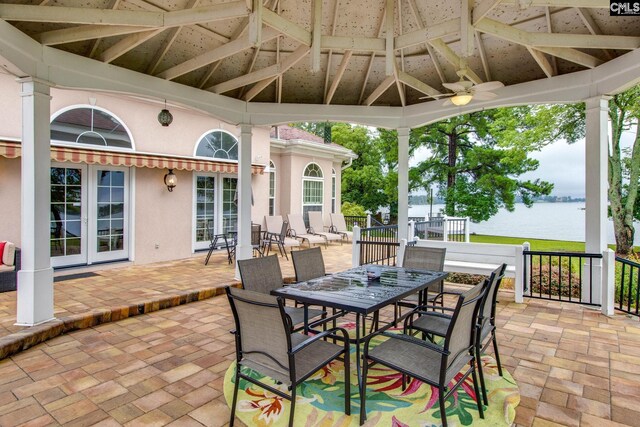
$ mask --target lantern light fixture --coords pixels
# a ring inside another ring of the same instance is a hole
[[[175,187],[176,187],[177,183],[177,176],[173,173],[173,169],[169,169],[167,174],[165,174],[164,178],[164,182],[169,192],[172,192]]]
[[[166,98],[165,101],[165,108],[161,110],[161,111],[158,115],[158,120],[160,124],[164,127],[168,127],[172,122],[173,121],[173,117],[172,115],[166,107]]]

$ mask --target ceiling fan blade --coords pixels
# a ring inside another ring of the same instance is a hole
[[[469,88],[462,82],[457,82],[453,83],[443,83],[444,87],[455,92],[460,92],[465,91]]]
[[[442,105],[444,106],[448,106],[453,105],[453,104],[450,98],[444,101]]]
[[[492,92],[488,92],[482,91],[484,92],[478,92],[474,93],[474,99],[481,100],[490,100],[495,99],[498,95]]]
[[[497,89],[504,87],[504,83],[497,81],[491,81],[489,82],[481,83],[477,85],[473,88],[476,92],[485,91],[489,91]]]
[[[419,97],[419,99],[435,99],[452,96],[455,94],[449,93],[442,93],[440,94],[427,95],[425,96]]]

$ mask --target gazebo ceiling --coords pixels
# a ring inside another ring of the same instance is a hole
[[[441,83],[458,81],[457,70],[467,70],[466,78],[476,83],[498,80],[507,86],[593,68],[640,46],[640,26],[637,16],[619,17],[610,16],[608,0],[471,0],[453,1],[431,0],[381,0],[366,2],[347,0],[245,0],[222,2],[210,0],[46,0],[31,2],[9,0],[0,3],[0,17],[40,43],[99,61],[241,100],[266,103],[402,106],[432,101],[424,96],[448,92]]]

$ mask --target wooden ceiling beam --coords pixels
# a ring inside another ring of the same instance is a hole
[[[603,33],[601,29],[597,23],[593,18],[589,10],[585,8],[577,8],[577,12],[585,25],[592,35],[602,35]],[[607,49],[603,49],[603,52],[609,60],[614,59],[616,55],[612,51]]]
[[[488,82],[492,80],[490,68],[488,59],[484,48],[484,44],[482,39],[482,35],[480,32],[474,31],[478,49],[483,67],[484,73],[485,73],[485,77]]]
[[[170,68],[158,74],[158,77],[171,80],[195,70],[250,48],[253,46],[250,41],[248,35],[218,47]],[[263,42],[270,40],[276,37],[280,34],[277,30],[270,28],[265,28],[262,33],[262,38]]]
[[[460,7],[461,11],[460,20],[460,34],[461,52],[463,57],[469,57],[473,55],[474,45],[474,36],[475,32],[472,23],[472,15],[474,0],[460,0]]]
[[[556,74],[554,68],[550,62],[545,55],[545,54],[531,47],[527,46],[527,49],[531,55],[543,71],[548,78],[552,77]]]
[[[299,25],[265,8],[262,13],[263,19],[263,23],[274,29],[278,30],[282,34],[295,40],[307,46],[311,46],[311,33]]]
[[[458,34],[460,30],[460,18],[455,18],[450,20],[430,26],[426,29],[423,24],[421,29],[397,36],[395,39],[395,49],[404,49],[412,46],[421,44],[432,40],[439,39],[444,37]]]
[[[456,54],[443,40],[437,39],[429,42],[439,53],[443,55],[448,62],[458,69],[461,69],[463,64],[462,65],[461,57]],[[474,71],[467,67],[465,69],[465,74],[469,80],[476,84],[482,83],[483,81]]]
[[[311,20],[312,24],[311,63],[311,71],[315,73],[320,71],[321,64],[322,24],[322,0],[312,0],[312,15]]]
[[[437,57],[436,56],[432,46],[426,43],[426,48],[430,58],[434,65],[434,67],[440,79],[443,84],[446,80],[442,68]],[[419,13],[415,0],[408,0],[409,6],[415,21],[419,29],[422,30],[425,28],[423,21]]]
[[[397,77],[399,81],[416,90],[426,95],[433,96],[441,94],[441,92],[429,85],[414,77],[403,71],[397,71]]]
[[[119,26],[87,25],[81,25],[79,26],[56,30],[47,31],[34,36],[35,40],[46,46],[50,46],[81,41],[131,34],[149,31],[153,28],[145,27]]]
[[[527,7],[582,7],[589,8],[610,9],[610,0],[527,0]],[[520,7],[522,0],[501,0],[502,5]]]
[[[267,79],[271,78],[271,82],[280,74],[285,72],[305,56],[307,55],[310,49],[308,46],[302,45],[284,58],[281,62],[226,81],[206,89],[219,94]],[[250,91],[246,92],[248,96]]]
[[[329,89],[324,101],[324,104],[330,104],[333,97],[342,78],[350,60],[352,55],[352,51],[347,50],[344,54],[335,76]]]
[[[388,76],[394,74],[395,64],[394,36],[395,30],[395,21],[394,16],[395,4],[395,0],[386,0],[385,7],[385,74]]]
[[[293,66],[309,53],[310,49],[310,46],[301,45],[293,52],[286,57],[278,64],[266,68],[265,70],[269,69],[269,73],[272,74],[262,80],[257,82],[250,90],[248,90],[244,98],[245,101],[249,101],[257,95],[275,80],[282,76],[287,70]],[[253,73],[256,77],[263,74],[261,69]],[[242,79],[248,77],[246,76],[241,76],[237,79]],[[236,83],[245,83],[240,81]]]
[[[472,23],[474,24],[478,22],[486,16],[490,12],[499,4],[500,4],[502,0],[481,0],[479,4],[473,8],[472,13]]]
[[[386,77],[379,86],[375,88],[373,92],[367,97],[363,103],[363,105],[369,106],[375,102],[386,90],[395,83],[396,79],[394,75]]]
[[[161,30],[155,30],[139,33],[126,37],[104,51],[96,58],[103,62],[109,63],[113,61],[143,43],[161,33],[164,30],[160,29]]]
[[[137,27],[142,26],[153,28],[169,28],[184,25],[189,25],[235,18],[242,16],[247,16],[250,12],[243,0],[235,1],[190,9],[171,11],[137,11],[113,9],[104,9],[58,6],[40,6],[13,4],[0,4],[0,18],[11,21],[60,23],[86,25],[115,25],[119,26],[126,25]]]
[[[328,91],[332,65],[333,59],[333,50],[329,49],[328,53],[323,90],[323,101]],[[331,28],[331,36],[335,36],[336,26],[337,21],[338,17],[339,7],[339,0],[335,0],[334,12],[333,14]],[[380,30],[379,28],[378,37],[380,36]]]

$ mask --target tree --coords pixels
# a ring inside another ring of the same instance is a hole
[[[503,108],[465,114],[412,130],[411,139],[417,139],[416,143],[429,149],[430,157],[418,164],[412,174],[414,182],[421,179],[423,187],[438,184],[438,195],[445,200],[445,214],[452,216],[468,216],[475,221],[485,220],[496,214],[501,207],[513,212],[517,196],[529,207],[535,197],[550,194],[554,184],[540,180],[519,180],[518,176],[538,168],[538,161],[528,157],[528,153],[561,138],[573,142],[585,133],[580,107],[570,106],[552,106],[548,107],[525,107]]]
[[[609,102],[609,116],[611,124],[611,131],[608,160],[608,173],[610,213],[613,220],[616,243],[616,253],[623,255],[627,255],[632,252],[635,233],[633,222],[634,218],[640,219],[640,209],[638,209],[638,188],[640,177],[640,131],[638,125],[640,118],[640,84],[628,90],[614,96]],[[631,130],[635,127],[635,136],[632,146],[626,149],[621,147],[621,139],[623,132]]]

